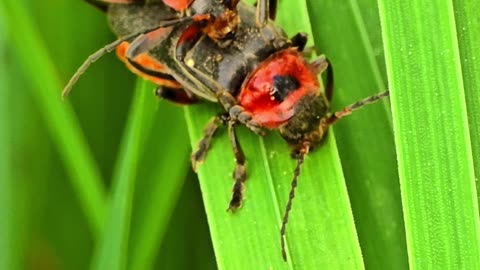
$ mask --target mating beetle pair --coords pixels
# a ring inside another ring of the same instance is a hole
[[[256,9],[238,0],[186,0],[182,1],[164,0],[88,0],[106,12],[112,29],[121,38],[98,51],[87,59],[64,89],[65,96],[87,67],[105,53],[116,49],[119,56],[131,71],[159,85],[156,92],[158,96],[180,104],[190,104],[205,100],[219,103],[224,111],[211,119],[205,128],[204,135],[192,157],[193,169],[204,159],[216,130],[222,125],[227,125],[236,163],[233,175],[235,182],[229,208],[232,212],[241,206],[246,178],[245,157],[236,137],[234,126],[239,123],[244,125],[257,134],[263,135],[266,130],[277,130],[292,148],[292,155],[297,161],[288,202],[282,223],[281,234],[282,255],[285,260],[284,235],[301,165],[306,154],[323,140],[330,125],[364,105],[388,96],[386,91],[355,103],[338,112],[331,113],[329,104],[332,96],[332,73],[328,62],[323,55],[311,62],[306,61],[303,51],[307,40],[305,35],[300,33],[290,38],[271,20],[275,18],[276,0],[259,0]],[[327,81],[325,91],[321,91],[318,75],[327,70]]]

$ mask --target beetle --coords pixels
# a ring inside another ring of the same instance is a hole
[[[244,194],[244,187],[246,178],[245,157],[236,136],[235,126],[240,123],[259,135],[264,135],[266,130],[276,130],[292,149],[292,156],[297,162],[294,172],[288,201],[280,230],[282,255],[286,261],[284,236],[301,167],[306,155],[323,141],[331,125],[364,105],[374,103],[390,94],[386,91],[359,101],[337,112],[330,113],[330,101],[332,97],[333,78],[331,66],[324,55],[310,62],[306,59],[304,50],[307,39],[305,34],[299,33],[290,38],[274,23],[276,0],[259,0],[256,9],[238,0],[186,0],[182,1],[162,0],[87,0],[106,12],[113,30],[120,38],[91,55],[74,75],[63,91],[64,97],[87,67],[105,53],[116,49],[118,55],[131,71],[159,85],[155,92],[158,96],[180,104],[193,104],[202,100],[219,103],[224,111],[213,117],[206,126],[204,134],[192,156],[192,166],[196,170],[198,164],[204,160],[212,139],[218,128],[223,125],[227,126],[235,160],[233,193],[227,210],[234,211],[241,207]],[[327,71],[327,81],[325,89],[321,89],[318,76]]]
[[[276,53],[292,60],[301,56],[300,51],[304,48],[306,41],[305,35],[299,33],[290,40],[279,27],[267,20],[262,27],[256,14],[261,13],[239,1],[225,1],[221,3],[214,0],[204,0],[190,1],[189,6],[179,13],[160,0],[147,2],[131,0],[105,0],[93,2],[107,13],[112,30],[122,38],[93,54],[72,78],[64,91],[64,96],[88,66],[105,52],[116,49],[119,56],[133,72],[161,86],[156,91],[157,95],[177,103],[186,104],[196,103],[201,99],[220,103],[230,119],[226,122],[224,116],[215,117],[207,126],[204,139],[199,143],[199,149],[191,156],[194,169],[203,160],[210,144],[211,137],[220,124],[229,122],[233,130],[234,123],[241,122],[257,133],[262,133],[262,123],[257,123],[260,118],[269,117],[260,111],[250,112],[238,103],[235,97],[241,95],[247,108],[255,109],[254,103],[248,101],[250,94],[245,91],[241,94],[242,84],[247,76],[258,67],[260,63]],[[233,147],[237,163],[234,174],[235,182],[232,199],[228,208],[234,210],[240,207],[243,196],[243,183],[246,177],[244,169],[245,159],[240,147]],[[319,73],[326,66],[325,58],[321,58],[310,66]],[[282,91],[282,84],[279,91],[274,95],[278,98],[289,93]],[[267,5],[257,5],[275,7],[276,1],[269,0]],[[272,118],[274,111],[282,109],[270,107]],[[300,66],[307,63],[303,60],[295,62]],[[235,134],[232,130],[231,140],[236,141]],[[279,77],[279,84],[286,83]],[[274,127],[275,123],[271,121],[268,125]],[[273,18],[275,12],[268,12]],[[186,13],[195,14],[190,16],[184,15]],[[294,113],[286,111],[286,115]],[[276,119],[277,124],[282,119]]]

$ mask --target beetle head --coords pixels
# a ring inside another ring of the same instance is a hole
[[[319,95],[315,96],[311,95],[307,95],[295,103],[293,116],[284,124],[278,128],[280,134],[290,145],[294,147],[294,154],[307,146],[311,147],[315,146],[321,142],[328,129],[327,119],[329,107],[324,95]]]

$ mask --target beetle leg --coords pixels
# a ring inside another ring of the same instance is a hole
[[[194,104],[198,102],[199,100],[194,96],[190,96],[191,94],[183,89],[181,88],[171,88],[167,86],[159,86],[155,91],[155,95],[159,97],[160,98],[165,99],[178,104],[187,105]]]
[[[297,48],[298,51],[303,53],[301,54],[306,58],[310,58],[316,51],[315,47],[313,46],[306,47],[307,42],[308,40],[308,36],[306,33],[300,32],[293,36],[290,40],[292,46]]]
[[[228,116],[224,114],[218,115],[211,119],[206,126],[204,130],[204,134],[203,138],[199,141],[197,149],[191,156],[192,167],[194,171],[197,171],[197,165],[204,160],[206,155],[208,151],[213,137],[220,125],[224,125],[228,119]]]
[[[356,102],[348,106],[341,110],[334,113],[329,117],[328,117],[324,123],[325,126],[327,127],[338,121],[340,119],[348,115],[349,115],[354,111],[361,108],[366,105],[371,104],[380,100],[390,95],[388,90],[378,94],[368,97],[362,100]]]
[[[251,113],[245,111],[243,107],[239,105],[234,105],[236,106],[231,107],[229,111],[229,114],[232,119],[234,119],[243,124],[252,131],[258,135],[263,136],[265,135],[265,130],[260,127],[257,123],[252,120],[252,116]]]
[[[318,58],[313,61],[310,65],[315,73],[320,74],[326,71],[326,72],[325,95],[328,101],[331,101],[333,94],[333,70],[332,66],[330,62],[326,57],[325,55],[320,55]]]
[[[277,6],[278,1],[276,0],[269,0],[269,17],[271,20],[275,20],[276,16]]]
[[[257,26],[261,27],[265,26],[268,21],[269,18],[273,20],[275,19],[277,6],[277,0],[259,0],[256,6],[257,10],[256,15],[256,20]]]
[[[326,74],[325,93],[326,97],[329,102],[332,100],[334,84],[334,79],[333,68],[329,60],[327,59],[326,61],[328,62],[328,66],[326,70]]]
[[[228,111],[234,106],[238,104],[237,101],[228,91],[224,90],[217,93],[217,98],[219,102],[223,107],[226,112],[230,112]]]
[[[264,131],[258,124],[253,121],[250,113],[245,111],[243,107],[239,105],[235,98],[226,90],[221,90],[217,95],[218,102],[222,105],[224,109],[229,115],[232,119],[239,122],[244,125],[255,133],[262,136],[266,134]]]
[[[228,131],[229,137],[234,155],[236,165],[233,173],[233,177],[235,181],[233,188],[233,192],[231,200],[229,204],[228,210],[234,211],[241,207],[244,193],[244,183],[246,179],[245,160],[245,156],[241,147],[237,139],[234,126],[236,121],[230,120],[228,123]]]
[[[308,37],[306,33],[304,33],[300,32],[293,36],[290,40],[293,46],[293,47],[297,47],[298,51],[303,52],[308,39]]]
[[[204,135],[198,144],[197,150],[192,154],[191,159],[193,170],[197,171],[197,165],[204,160],[209,149],[214,135],[220,126],[228,123],[228,133],[235,159],[236,165],[233,173],[233,177],[235,181],[232,192],[233,192],[232,197],[227,210],[235,211],[240,207],[243,199],[244,183],[246,179],[245,162],[245,156],[241,147],[238,142],[235,132],[234,127],[236,121],[232,119],[226,114],[216,116],[209,121],[204,130]]]
[[[307,46],[309,47],[305,47],[301,52],[302,52],[302,56],[307,59],[311,58],[313,55],[317,54],[317,51],[315,47],[313,46]]]
[[[311,70],[316,74],[320,74],[324,72],[329,66],[329,61],[326,57],[325,55],[320,55],[317,59],[313,60],[310,64]]]

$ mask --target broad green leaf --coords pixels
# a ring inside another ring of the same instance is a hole
[[[424,1],[408,2],[395,0],[391,1],[380,0],[379,3],[390,88],[397,154],[407,237],[407,247],[409,255],[410,269],[480,269],[480,241],[478,209],[471,147],[460,56],[452,3],[448,1]]]

